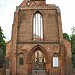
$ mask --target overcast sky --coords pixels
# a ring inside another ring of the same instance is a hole
[[[11,32],[13,21],[14,16],[14,12],[16,8],[16,6],[17,6],[24,0],[1,0],[0,3],[0,26],[3,28],[1,29],[5,32],[3,32],[6,37],[7,42],[9,39],[10,41],[11,36]],[[62,24],[63,32],[65,32],[69,34],[70,35],[71,34],[71,30],[72,26],[75,26],[75,0],[46,0],[46,3],[49,4],[57,4],[55,5],[59,6],[60,10],[61,10],[61,14]]]

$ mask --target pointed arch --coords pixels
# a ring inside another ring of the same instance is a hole
[[[23,53],[19,53],[18,56],[18,64],[19,66],[23,66],[24,64],[24,54]]]
[[[43,38],[43,16],[41,12],[37,11],[36,11],[33,16],[33,40],[42,40]]]
[[[54,53],[53,56],[53,60],[52,58],[53,62],[53,67],[59,67],[59,58],[57,53]]]
[[[32,48],[28,54],[27,61],[29,63],[30,63],[30,59],[33,54],[37,51],[39,50],[40,51],[45,55],[46,61],[47,63],[48,61],[48,54],[46,50],[41,46],[40,45],[36,45],[36,46]]]

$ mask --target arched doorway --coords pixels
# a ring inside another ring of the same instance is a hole
[[[31,61],[32,59],[32,69],[45,69],[46,58],[45,57],[43,53],[44,52],[42,52],[39,50],[37,50],[32,56]]]
[[[28,75],[30,74],[35,75],[46,75],[46,70],[47,72],[46,67],[46,66],[48,62],[48,57],[47,52],[42,46],[38,45],[36,46],[29,52],[28,57],[28,64],[29,62],[28,67]]]

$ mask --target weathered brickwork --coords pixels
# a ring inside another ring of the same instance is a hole
[[[34,55],[34,53],[38,50],[40,50],[43,54],[46,59],[45,67],[46,75],[48,74],[51,75],[72,75],[72,71],[70,70],[72,70],[71,51],[71,44],[67,41],[63,39],[62,27],[61,20],[61,15],[59,7],[53,4],[46,4],[45,0],[43,1],[44,0],[37,1],[39,0],[35,1],[37,0],[34,1],[25,0],[16,8],[16,10],[14,14],[14,20],[12,28],[12,33],[11,42],[7,43],[6,57],[7,55],[8,59],[10,55],[10,60],[9,67],[11,75],[31,75],[32,73],[32,64],[33,66],[32,59],[32,55]],[[33,18],[36,12],[40,12],[42,14],[43,20],[43,39],[41,40],[33,40]],[[58,54],[58,67],[53,67],[53,54],[56,54],[54,53]],[[19,58],[21,54],[23,57],[23,64],[24,62],[23,66],[20,66],[19,63]]]
[[[11,51],[10,53],[11,49],[11,41],[8,41],[6,45],[6,51],[7,49],[6,54],[6,58],[9,58],[10,56]]]

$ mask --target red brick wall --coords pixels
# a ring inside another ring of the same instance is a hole
[[[43,28],[44,33],[43,31],[44,37],[44,41],[59,41],[59,36],[58,38],[59,34],[58,31],[58,27],[57,18],[56,20],[57,16],[56,8],[55,10],[51,9],[53,10],[42,10],[41,6],[40,9],[41,10],[38,10],[38,11],[42,13],[43,17],[43,26],[44,30]],[[18,42],[20,42],[31,41],[33,36],[33,29],[32,31],[33,27],[33,16],[34,14],[37,10],[37,9],[35,10],[30,11],[32,10],[23,10],[19,11],[19,19],[18,32]]]
[[[10,57],[11,47],[11,40],[7,42],[6,45],[6,58],[9,58]]]
[[[22,5],[21,3],[20,5],[14,14],[14,19],[12,31],[11,45],[11,49],[10,46],[10,44],[7,44],[7,53],[6,53],[9,58],[8,47],[9,49],[10,47],[11,53],[11,69],[12,75],[27,75],[27,73],[30,68],[30,67],[28,63],[31,63],[31,57],[35,52],[37,48],[41,48],[40,49],[44,54],[46,57],[46,61],[47,59],[46,63],[49,64],[49,74],[56,75],[54,74],[59,75],[71,75],[68,73],[72,70],[69,70],[71,67],[70,63],[71,64],[72,64],[71,61],[71,47],[70,43],[65,40],[63,40],[62,28],[61,21],[61,16],[60,11],[58,7],[52,4],[48,5],[46,5],[44,1],[31,1],[29,6],[28,4],[27,6],[27,2],[23,1]],[[44,39],[40,41],[37,40],[37,41],[32,40],[33,28],[33,17],[34,13],[38,10],[43,16],[43,21]],[[52,65],[52,58],[54,53],[57,53],[59,57],[59,67],[57,68],[53,68]],[[18,61],[19,55],[21,52],[24,56],[24,65],[22,66],[18,65]],[[68,68],[69,66],[69,69]]]

